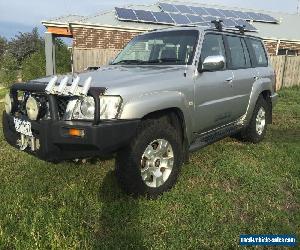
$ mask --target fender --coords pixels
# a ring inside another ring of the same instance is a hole
[[[249,124],[252,117],[255,106],[259,97],[262,92],[267,90],[271,92],[272,94],[272,81],[268,78],[261,78],[257,80],[253,85],[250,97],[248,107],[246,113],[243,118],[243,125],[247,125]]]
[[[168,91],[158,92],[154,92],[148,93],[132,99],[125,103],[124,103],[120,113],[120,119],[141,119],[147,115],[151,113],[156,112],[162,110],[173,108],[178,108],[182,112],[186,127],[186,133],[189,143],[192,138],[192,123],[191,112],[194,107],[190,107],[188,102],[185,96],[182,92],[176,91]]]

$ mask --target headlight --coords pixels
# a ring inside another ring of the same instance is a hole
[[[10,114],[12,110],[12,97],[11,99],[10,94],[7,93],[5,96],[4,102],[5,104],[5,110],[7,114]]]
[[[100,119],[116,119],[118,115],[119,110],[122,100],[120,96],[100,96]],[[79,100],[78,100],[73,112],[72,119],[85,120],[94,120],[95,104],[94,99],[91,97],[85,97]]]
[[[33,97],[29,97],[26,103],[26,108],[27,114],[30,120],[37,120],[39,112],[39,108],[40,106],[37,100]]]

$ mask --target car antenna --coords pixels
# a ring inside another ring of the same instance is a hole
[[[239,26],[235,26],[239,31],[241,34],[245,34],[245,30],[246,26],[244,25],[237,25]]]
[[[216,26],[215,27],[218,31],[222,31],[223,29],[223,24],[222,26],[223,20],[217,19],[219,20],[214,20],[210,22],[212,23]]]

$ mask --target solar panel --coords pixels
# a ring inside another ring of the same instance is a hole
[[[215,9],[219,12],[219,16],[222,18],[226,18],[226,14],[222,11],[224,10],[219,9]]]
[[[237,25],[241,26],[245,26],[245,30],[252,31],[257,31],[257,29],[252,25],[248,22],[244,20],[240,19],[234,21],[238,24]]]
[[[232,10],[231,12],[239,18],[241,19],[248,20],[249,20],[249,17],[245,12]]]
[[[171,18],[172,17],[176,24],[182,25],[186,24],[190,24],[190,22],[188,18],[184,15],[180,14],[170,13]]]
[[[237,17],[232,11],[228,10],[222,10],[223,14],[227,15],[226,16],[226,18],[237,18]]]
[[[156,20],[153,15],[152,12],[143,10],[134,10],[135,13],[139,21],[148,22],[150,22],[155,23],[156,21]]]
[[[175,23],[173,19],[172,19],[168,13],[162,12],[152,12],[153,16],[156,18],[157,22],[157,23],[168,24],[173,24]]]
[[[203,15],[208,15],[208,11],[207,13],[204,8],[198,7],[191,7],[194,13],[202,16]]]
[[[119,20],[128,21],[136,21],[138,20],[135,14],[135,13],[132,9],[118,8],[117,7],[115,8],[117,16]]]
[[[183,14],[195,14],[192,9],[188,6],[184,5],[174,5],[176,8],[177,9]]]
[[[278,20],[277,20],[269,15],[260,13],[256,13],[261,17],[261,21],[270,22],[274,23],[278,23]]]
[[[177,13],[179,12],[174,5],[165,3],[159,3],[159,6],[164,12]]]
[[[205,8],[205,9],[208,13],[208,14],[212,16],[221,17],[222,16],[218,10],[213,8]]]
[[[250,18],[252,20],[259,20],[260,18],[259,14],[258,16],[257,13],[253,12],[246,12],[246,13]]]
[[[224,19],[223,21],[223,25],[226,27],[234,27],[238,25],[234,20],[230,19]]]
[[[202,18],[206,21],[204,22],[209,22],[220,19],[218,17],[210,16],[204,16]]]
[[[186,14],[186,15],[192,24],[193,23],[201,23],[205,21],[202,17],[198,15],[194,15]]]

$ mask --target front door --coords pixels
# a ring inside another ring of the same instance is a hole
[[[233,100],[233,72],[227,68],[227,63],[225,63],[224,69],[212,72],[203,72],[198,74],[195,79],[195,111],[194,118],[195,122],[194,127],[194,132],[201,133],[221,126],[230,123],[233,119],[232,111],[234,108],[235,103]],[[221,55],[226,58],[225,48],[222,34],[209,33],[205,35],[201,52],[201,63],[206,57],[211,56]]]

